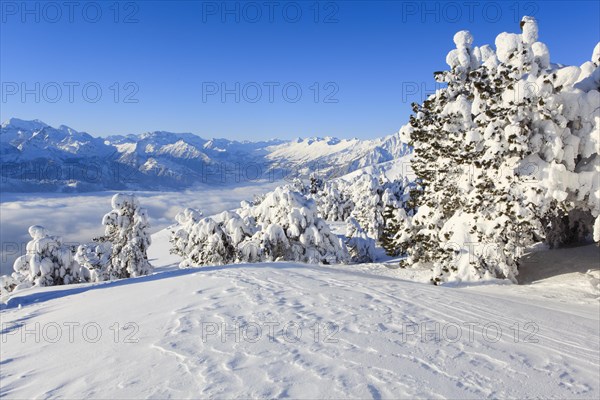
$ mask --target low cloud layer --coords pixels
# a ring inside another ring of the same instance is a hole
[[[28,227],[36,224],[45,226],[52,235],[60,236],[67,242],[84,243],[103,233],[101,222],[103,215],[110,211],[110,201],[115,191],[77,194],[43,193],[28,194],[4,193],[0,198],[0,233],[1,239],[0,262],[0,274],[11,273],[14,260],[20,255],[25,253],[25,247],[30,238],[27,232]],[[182,192],[136,192],[143,207],[147,208],[150,218],[152,232],[159,231],[174,223],[174,216],[185,207],[199,208],[206,216],[230,209],[237,208],[241,200],[251,200],[255,194],[265,193],[275,187],[277,183],[267,183],[231,188],[199,188]]]

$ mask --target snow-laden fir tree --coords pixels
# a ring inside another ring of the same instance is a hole
[[[78,246],[75,256],[75,260],[82,266],[82,270],[85,271],[89,281],[93,282],[104,281],[110,279],[107,275],[107,268],[110,262],[110,258],[112,251],[111,243],[107,242],[91,242]]]
[[[351,195],[354,206],[351,215],[370,236],[377,240],[380,238],[383,227],[383,211],[384,205],[381,198],[383,190],[378,179],[371,175],[366,173],[361,175],[353,182]]]
[[[454,145],[459,147],[462,141],[466,156],[455,159],[463,168],[456,181],[462,201],[439,233],[441,247],[447,254],[452,253],[456,256],[450,263],[447,258],[435,260],[434,282],[444,281],[452,274],[457,274],[460,279],[476,279],[490,275],[514,280],[517,273],[517,262],[524,246],[531,244],[541,229],[534,212],[535,206],[524,194],[523,177],[518,167],[519,161],[529,154],[529,142],[537,109],[535,92],[525,93],[525,86],[519,86],[525,75],[532,76],[538,69],[534,62],[532,45],[538,36],[535,21],[526,18],[523,24],[524,34],[501,34],[496,41],[498,58],[491,54],[487,54],[484,65],[469,72],[469,94],[459,105],[465,120],[471,123]],[[516,96],[506,97],[508,92]]]
[[[253,242],[252,237],[254,230],[254,222],[252,218],[243,218],[235,212],[226,211],[214,218],[203,218],[200,211],[188,208],[176,216],[177,225],[172,230],[171,240],[172,246],[171,252],[179,255],[184,259],[180,264],[180,268],[205,265],[219,265],[237,262],[252,262],[260,260],[260,250],[259,245]],[[243,202],[245,210],[251,207],[248,202]]]
[[[180,255],[178,256],[185,257],[192,252],[192,247],[189,236],[193,226],[200,221],[203,215],[201,211],[191,208],[187,208],[177,214],[175,218],[177,225],[172,227],[171,232],[170,242],[172,245],[170,253]]]
[[[469,159],[474,148],[468,143],[463,143],[463,139],[473,128],[472,116],[469,107],[469,94],[471,87],[470,72],[476,65],[473,59],[475,53],[471,47],[473,39],[467,31],[460,31],[453,37],[457,48],[448,54],[447,61],[452,67],[449,71],[435,73],[437,82],[446,83],[447,87],[439,90],[421,105],[413,104],[413,114],[408,125],[401,130],[401,136],[413,146],[412,168],[417,177],[417,183],[420,190],[413,192],[412,199],[419,205],[416,214],[409,220],[403,220],[398,244],[399,249],[407,255],[406,264],[411,265],[420,262],[443,261],[451,256],[440,248],[439,234],[446,220],[461,208],[464,199],[459,181],[465,170],[464,161]]]
[[[385,224],[384,217],[385,206],[392,205],[396,208],[403,208],[408,198],[407,194],[407,190],[411,187],[406,180],[396,180],[390,181],[384,176],[377,178],[370,174],[365,173],[360,175],[346,185],[345,191],[351,199],[354,206],[350,214],[361,226],[368,235],[377,241],[381,242]]]
[[[189,246],[190,250],[180,267],[186,267],[200,265],[219,265],[229,263],[233,258],[234,250],[231,245],[227,236],[220,225],[213,219],[208,217],[202,219],[193,225],[189,233]]]
[[[597,88],[588,92],[575,88],[579,80],[586,79],[578,67],[557,68],[550,64],[548,48],[538,40],[537,22],[532,18],[524,17],[521,24],[522,34],[500,34],[496,40],[496,58],[489,56],[482,71],[489,74],[490,79],[479,79],[479,85],[474,86],[474,105],[481,99],[476,109],[480,113],[475,120],[482,128],[482,138],[478,141],[482,149],[481,165],[474,163],[472,170],[477,183],[469,196],[465,211],[473,215],[470,229],[480,243],[487,243],[487,249],[472,252],[476,263],[494,276],[515,280],[519,259],[524,247],[542,239],[558,244],[591,236],[593,208],[598,212],[598,202],[594,201],[593,172],[586,169],[598,167],[597,150],[589,149],[589,139],[598,135],[598,124],[593,115],[600,105]],[[566,216],[567,223],[557,224],[556,214]]]
[[[231,258],[231,262],[254,262],[260,260],[261,250],[257,242],[252,238],[257,229],[254,217],[248,216],[242,218],[238,213],[230,211],[225,211],[219,215],[220,224],[226,236],[233,251]]]
[[[19,289],[32,286],[42,286],[65,285],[85,281],[86,275],[74,258],[73,249],[64,243],[60,237],[49,235],[45,228],[38,225],[30,226],[28,231],[32,239],[27,244],[26,249],[27,253],[16,259],[13,266],[14,272],[10,279],[4,279],[10,283],[13,289]]]
[[[296,177],[294,177],[291,182],[291,183],[287,185],[291,190],[302,193],[304,195],[309,195],[310,193],[310,186],[303,182],[300,178]]]
[[[348,257],[346,249],[329,229],[325,221],[317,216],[315,201],[287,187],[280,187],[265,195],[261,202],[255,205],[247,202],[242,202],[242,206],[237,212],[227,211],[213,218],[198,218],[199,214],[191,210],[186,210],[177,216],[178,225],[172,231],[173,252],[182,256],[183,260],[179,267],[221,264],[240,262],[253,262],[283,260],[317,263],[330,263],[346,261]]]
[[[595,69],[589,64],[585,73],[579,68],[562,68],[550,65],[547,47],[537,40],[537,24],[533,18],[523,17],[521,34],[500,34],[496,40],[496,52],[490,46],[472,47],[472,36],[464,30],[454,36],[456,48],[448,54],[449,71],[436,74],[436,79],[448,84],[426,100],[423,105],[414,105],[414,113],[409,124],[401,130],[402,135],[414,148],[413,168],[419,189],[412,197],[417,209],[413,216],[402,221],[398,245],[407,256],[406,263],[434,262],[434,283],[455,279],[473,280],[494,276],[515,280],[522,248],[562,228],[552,223],[544,225],[558,209],[571,214],[575,209],[592,216],[598,216],[598,186],[591,182],[593,171],[598,169],[597,140],[591,139],[599,124],[593,110],[598,108],[598,86],[586,84],[585,90],[576,87],[582,82],[588,82]],[[590,225],[591,218],[578,217],[579,226]]]
[[[397,207],[392,204],[385,205],[383,216],[383,229],[380,241],[381,246],[389,256],[397,256],[400,254],[400,250],[395,242],[400,229],[399,210]]]
[[[321,191],[322,191],[324,182],[323,179],[318,176],[318,174],[313,172],[310,176],[310,185],[309,190],[311,194],[316,194]]]
[[[348,192],[349,186],[347,183],[335,181],[330,181],[324,183],[321,191],[314,195],[313,197],[317,203],[317,207],[320,217],[321,217],[328,221],[345,221],[350,215],[354,208],[354,204],[352,201]]]
[[[349,217],[346,222],[346,239],[345,243],[349,253],[351,261],[355,263],[366,263],[374,261],[376,258],[375,245],[375,240],[368,236],[356,219]]]
[[[256,224],[256,232],[251,239],[260,246],[263,259],[268,261],[281,260],[287,260],[314,263],[335,263],[344,262],[347,258],[347,251],[336,236],[330,232],[329,227],[325,221],[318,216],[315,201],[285,187],[280,187],[267,194],[264,200],[258,205],[243,211],[242,217],[253,218]]]
[[[147,211],[141,207],[136,196],[132,194],[119,194],[114,195],[111,202],[113,209],[103,217],[102,223],[105,227],[105,233],[100,242],[109,242],[111,246],[111,252],[108,263],[102,273],[98,274],[100,279],[108,280],[142,276],[152,273],[153,268],[148,261],[147,250],[151,242],[149,231],[149,224]]]

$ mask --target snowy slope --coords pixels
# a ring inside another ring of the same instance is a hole
[[[398,134],[395,134],[376,139],[363,141],[356,139],[317,138],[297,139],[293,141],[269,147],[268,159],[288,163],[298,168],[301,173],[306,174],[317,172],[320,176],[338,177],[361,168],[387,162],[409,154],[410,150],[409,146],[401,142]]]
[[[413,180],[415,176],[411,166],[412,153],[408,153],[394,160],[383,162],[378,164],[366,166],[339,177],[338,179],[350,182],[361,175],[368,174],[376,177],[385,176],[389,181],[406,179]]]
[[[159,270],[152,276],[103,284],[42,288],[20,292],[2,308],[1,395],[11,398],[186,398],[197,397],[406,398],[488,398],[523,397],[598,398],[600,387],[600,361],[598,292],[582,286],[591,282],[583,279],[579,297],[561,297],[560,286],[549,284],[540,291],[536,285],[521,286],[488,284],[484,287],[439,287],[402,280],[410,271],[392,270],[381,265],[351,266],[311,266],[289,263],[239,265],[182,270],[174,269],[175,256],[168,256],[168,235],[163,231],[155,234],[150,256]],[[438,322],[440,332],[422,336],[413,332],[422,324],[432,330]],[[581,263],[597,269],[597,246]],[[22,336],[26,329],[34,331],[39,323],[39,344],[32,333]],[[554,258],[545,251],[538,260],[548,262]],[[74,326],[71,341],[68,326]],[[515,340],[516,323],[520,328]]]

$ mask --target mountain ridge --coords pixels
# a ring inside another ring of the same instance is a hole
[[[55,128],[39,120],[28,121],[12,118],[2,123],[0,130],[0,153],[3,157],[0,188],[7,192],[123,190],[154,190],[186,188],[198,184],[234,184],[243,180],[288,179],[292,177],[306,178],[313,172],[324,178],[337,177],[364,167],[390,161],[410,153],[409,146],[401,142],[398,133],[370,140],[311,137],[292,140],[273,139],[253,142],[218,138],[206,139],[192,133],[179,133],[159,131],[101,137],[78,131],[65,125]]]

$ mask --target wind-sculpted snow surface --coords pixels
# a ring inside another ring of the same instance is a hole
[[[392,271],[382,265],[346,266],[312,266],[290,263],[242,264],[181,270],[167,263],[168,233],[153,236],[153,254],[162,254],[155,275],[100,284],[42,288],[21,292],[2,307],[0,394],[8,398],[273,398],[277,397],[316,398],[597,398],[599,394],[599,303],[581,291],[576,299],[561,298],[560,284],[537,291],[535,285],[529,286],[526,294],[518,292],[523,287],[491,284],[485,287],[450,288],[405,281],[397,278],[415,270]]]

